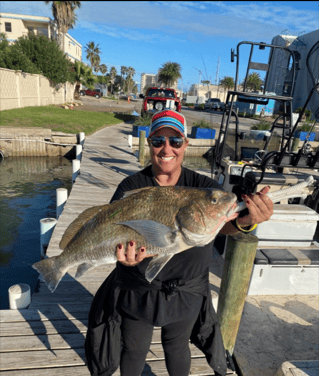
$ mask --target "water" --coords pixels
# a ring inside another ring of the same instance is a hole
[[[64,157],[22,157],[4,159],[0,165],[0,287],[0,309],[9,309],[8,294],[8,287],[18,283],[26,283],[30,285],[32,293],[36,289],[38,273],[30,266],[35,262],[40,260],[40,219],[48,217],[56,217],[56,188],[67,188],[69,194],[72,184],[72,163]]]

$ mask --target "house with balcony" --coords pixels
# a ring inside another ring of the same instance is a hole
[[[51,39],[57,39],[58,32],[55,23],[50,17],[34,16],[10,13],[0,12],[0,33],[5,33],[8,41],[12,43],[20,37],[32,33],[36,35],[43,35]],[[63,37],[64,39],[62,44],[64,50],[71,62],[78,61],[82,61],[82,45],[67,33]]]

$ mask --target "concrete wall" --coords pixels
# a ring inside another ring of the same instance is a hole
[[[61,132],[56,132],[48,129],[32,127],[28,128],[12,127],[0,126],[0,154],[6,158],[11,157],[26,156],[24,157],[43,156],[64,156],[73,159],[75,156],[75,146],[78,142],[78,136],[75,134],[68,134]]]
[[[31,106],[40,106],[52,104],[60,104],[72,101],[74,97],[74,89],[75,85],[68,82],[64,84],[57,90],[49,84],[51,83],[45,76],[26,73],[21,71],[17,71],[0,68],[0,80],[1,84],[0,97],[0,111],[9,109],[26,107]]]

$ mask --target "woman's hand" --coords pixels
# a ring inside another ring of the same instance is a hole
[[[119,244],[117,247],[116,254],[117,252],[117,258],[119,262],[126,266],[134,266],[136,265],[146,258],[154,256],[146,254],[146,248],[144,247],[140,247],[140,248],[136,254],[135,248],[136,244],[134,241],[130,241],[128,244],[126,251],[125,250],[123,244]]]
[[[273,213],[273,203],[271,199],[266,196],[266,194],[270,189],[269,187],[265,187],[260,191],[255,194],[243,195],[242,198],[245,202],[247,207],[249,211],[249,214],[243,217],[238,218],[237,223],[242,227],[250,226],[252,225],[261,223],[269,220]]]

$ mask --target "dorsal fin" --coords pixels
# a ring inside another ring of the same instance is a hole
[[[82,226],[95,216],[106,205],[101,205],[103,206],[95,206],[87,209],[80,214],[68,227],[63,235],[61,240],[59,244],[60,249],[64,250],[69,243]]]
[[[150,188],[155,188],[150,186],[149,187],[145,187],[133,190],[127,191],[125,192],[123,197],[121,198],[123,199],[128,197],[132,195],[134,195],[142,191],[152,189]]]

